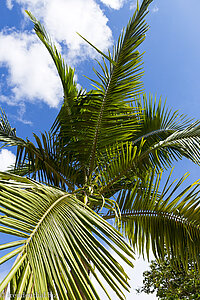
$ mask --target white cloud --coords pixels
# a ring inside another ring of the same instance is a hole
[[[123,6],[125,2],[125,0],[101,0],[102,3],[111,8],[114,9],[118,10],[123,7]]]
[[[152,12],[155,13],[156,13],[160,10],[159,9],[157,5],[154,5],[153,9],[152,7]]]
[[[14,165],[15,161],[15,155],[10,151],[6,149],[2,149],[0,153],[0,171],[6,171],[10,166]]]
[[[11,10],[13,7],[12,0],[6,0],[6,4],[7,8]]]
[[[33,124],[32,121],[28,120],[25,119],[24,116],[26,112],[26,107],[24,103],[22,101],[18,107],[17,114],[18,112],[18,115],[16,119],[26,125],[31,125]]]
[[[1,92],[0,101],[5,101],[9,104],[21,103],[22,100],[31,102],[40,101],[44,102],[51,107],[57,107],[62,97],[62,88],[55,69],[49,54],[43,45],[33,33],[21,32],[17,32],[13,30],[0,32],[0,66],[8,67],[8,76],[0,79],[0,88]],[[85,59],[97,57],[97,52],[75,33],[78,32],[92,43],[103,51],[106,51],[112,43],[112,32],[107,24],[108,20],[98,4],[93,0],[42,0],[7,0],[7,7],[11,10],[14,3],[20,4],[23,15],[25,9],[30,10],[34,16],[38,18],[44,25],[47,31],[59,46],[59,42],[63,46],[62,53],[67,63],[72,66],[77,62]],[[114,0],[112,7],[118,8],[125,1],[123,0]],[[3,91],[6,88],[12,91],[8,98]],[[25,20],[29,21],[27,15]],[[2,89],[1,81],[4,84]]]
[[[38,100],[45,102],[51,107],[56,107],[62,98],[62,88],[52,61],[44,46],[39,42],[34,34],[10,31],[8,32],[0,32],[0,66],[6,66],[8,69],[8,76],[6,81],[7,87],[11,89],[11,96],[7,97],[2,95],[0,98],[3,101],[7,100],[9,104],[20,103],[24,99],[31,102]],[[5,78],[4,81],[5,86]]]
[[[70,63],[76,61],[77,57],[80,59],[84,59],[88,57],[92,57],[96,56],[93,49],[75,33],[78,32],[97,47],[104,51],[112,44],[112,33],[107,24],[108,20],[99,6],[94,0],[45,0],[41,2],[40,0],[14,0],[22,6],[22,11],[26,9],[30,10],[35,17],[42,21],[46,29],[55,40],[67,46],[67,57]],[[115,6],[123,1],[124,0],[114,0]]]

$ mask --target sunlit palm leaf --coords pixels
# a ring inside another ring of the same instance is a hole
[[[132,249],[123,241],[122,236],[105,221],[81,202],[72,194],[66,193],[54,188],[46,187],[36,182],[18,176],[5,173],[1,173],[0,188],[0,211],[4,214],[0,219],[1,226],[0,231],[24,239],[13,244],[1,245],[2,250],[13,246],[17,246],[16,250],[9,252],[6,257],[1,258],[1,263],[19,253],[18,260],[9,274],[3,281],[0,286],[0,293],[12,279],[11,285],[15,292],[20,289],[24,292],[28,288],[30,279],[34,293],[45,294],[56,292],[58,299],[82,299],[81,294],[82,292],[87,299],[100,299],[88,275],[88,269],[92,274],[97,275],[93,266],[101,273],[108,283],[116,293],[120,299],[124,299],[120,286],[128,290],[127,275],[119,264],[111,255],[107,249],[102,245],[101,241],[107,244],[114,251],[119,254],[122,259],[132,266],[132,263],[128,260],[124,254],[133,257]],[[117,246],[121,251],[117,250]]]
[[[151,0],[143,2],[140,9],[136,11],[133,17],[130,21],[126,29],[121,35],[117,44],[113,51],[113,56],[109,53],[110,69],[109,71],[105,61],[103,65],[99,63],[102,70],[102,75],[95,71],[101,82],[95,81],[95,85],[99,85],[98,89],[82,95],[82,99],[80,98],[78,103],[79,111],[78,118],[73,124],[76,140],[73,142],[68,140],[69,132],[69,126],[66,121],[65,114],[61,112],[58,117],[60,133],[59,136],[68,151],[79,152],[76,157],[85,162],[86,168],[89,167],[89,175],[93,171],[96,155],[99,151],[103,151],[106,146],[131,136],[134,132],[138,130],[135,115],[137,111],[124,102],[124,100],[133,97],[141,91],[141,84],[140,79],[143,73],[141,70],[141,56],[136,49],[143,41],[148,27],[144,21],[144,18],[147,12],[147,8]]]
[[[62,83],[64,95],[64,101],[59,113],[52,127],[52,131],[56,132],[56,133],[60,131],[60,123],[64,118],[65,128],[65,134],[63,139],[63,133],[62,131],[60,134],[60,139],[58,142],[59,144],[62,136],[62,142],[60,143],[65,146],[69,144],[76,142],[79,137],[81,132],[81,124],[77,116],[81,114],[81,100],[85,94],[82,90],[78,91],[77,86],[75,80],[74,70],[66,65],[61,55],[58,51],[55,44],[51,40],[45,29],[37,19],[28,11],[26,11],[30,18],[34,24],[34,28],[35,32],[41,41],[45,46],[50,54],[53,60],[57,70]],[[81,147],[79,148],[77,142],[76,147],[81,151]]]
[[[62,83],[64,94],[64,102],[67,113],[70,119],[70,116],[73,108],[74,100],[77,96],[78,92],[74,78],[74,70],[66,65],[61,55],[58,51],[56,47],[53,43],[45,30],[45,29],[35,17],[28,11],[26,11],[30,18],[34,24],[34,28],[35,32],[39,38],[45,46],[49,52],[54,62],[60,78]]]

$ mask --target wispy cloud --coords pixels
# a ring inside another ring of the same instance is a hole
[[[6,0],[6,4],[9,10],[10,8],[10,11],[13,7],[12,0]]]
[[[111,8],[114,9],[118,10],[123,7],[123,6],[126,1],[127,0],[100,0],[102,3]]]
[[[26,112],[26,107],[24,103],[20,103],[20,105],[17,111],[18,114],[16,118],[18,118],[16,119],[26,125],[33,125],[32,121],[28,120],[27,121],[24,117]]]
[[[157,13],[159,11],[159,7],[156,5],[154,5],[153,9],[152,7],[152,12],[155,13]]]

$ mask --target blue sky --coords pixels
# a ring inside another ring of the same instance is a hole
[[[105,52],[112,45],[133,13],[135,6],[135,0],[22,0],[0,0],[0,105],[6,112],[10,122],[17,130],[17,135],[23,138],[29,137],[31,140],[32,132],[39,133],[49,129],[57,114],[62,101],[62,89],[49,55],[33,33],[31,24],[23,10],[28,9],[42,22],[57,44],[67,63],[76,69],[77,82],[85,88],[90,89],[89,82],[82,75],[92,76],[93,60],[99,56],[74,33],[77,31]],[[147,37],[141,48],[141,52],[145,51],[144,58],[144,66],[145,74],[143,79],[146,92],[163,98],[163,102],[167,97],[167,106],[191,117],[199,119],[200,71],[200,20],[199,16],[200,6],[200,0],[156,0],[151,4],[147,20],[150,26]],[[188,171],[192,174],[191,181],[198,179],[198,167],[185,160],[176,165],[175,176],[179,176]],[[14,149],[0,151],[0,169],[3,170],[14,161]],[[140,269],[145,268],[140,261]],[[1,267],[2,272],[6,272],[5,267]],[[5,236],[0,235],[2,242]],[[135,282],[139,281],[135,276]],[[140,296],[143,300],[146,296]]]

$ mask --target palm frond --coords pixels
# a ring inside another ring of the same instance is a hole
[[[65,189],[68,188],[73,191],[74,187],[74,183],[78,185],[78,183],[81,179],[81,173],[80,169],[76,168],[75,165],[76,164],[73,160],[69,155],[65,155],[64,150],[61,144],[57,143],[57,136],[53,134],[49,133],[42,134],[41,140],[35,133],[34,136],[36,143],[37,147],[31,142],[27,139],[26,141],[16,136],[16,132],[12,128],[7,118],[6,114],[3,111],[0,121],[0,141],[6,146],[17,146],[16,160],[14,169],[10,170],[13,173],[24,176],[28,175],[35,179],[37,178],[41,181],[45,182],[52,185],[59,186]]]
[[[83,94],[79,99],[77,103],[77,113],[73,116],[77,119],[73,124],[73,129],[75,134],[73,138],[73,133],[68,123],[66,122],[65,115],[60,114],[59,118],[60,126],[60,130],[58,134],[58,138],[59,142],[63,144],[65,149],[65,153],[69,154],[73,153],[73,156],[79,161],[86,171],[88,177],[89,161],[89,155],[91,148],[96,119],[98,116],[98,107],[101,103],[101,98],[98,92],[94,91],[90,91],[90,92]],[[136,116],[138,113],[127,105],[121,105],[121,108],[118,104],[118,111],[116,115],[116,107],[110,108],[110,113],[105,120],[105,123],[102,128],[107,129],[107,133],[101,137],[101,142],[98,147],[98,157],[101,152],[105,152],[106,146],[111,145],[117,141],[123,141],[124,138],[128,136],[130,137],[138,130],[138,126]],[[120,129],[121,134],[117,131]]]
[[[157,102],[156,96],[153,101],[153,96],[149,95],[148,101],[146,94],[143,94],[142,100],[137,98],[135,102],[139,112],[142,112],[138,116],[138,122],[140,125],[140,130],[137,132],[138,136],[135,135],[132,139],[133,139],[133,144],[137,144],[142,138],[146,140],[146,144],[149,146],[153,144],[159,140],[164,139],[174,132],[176,131],[180,131],[184,129],[191,124],[193,120],[188,118],[184,114],[180,115],[178,111],[171,112],[173,111],[166,107],[166,101],[162,104],[161,96]]]
[[[58,51],[56,47],[53,43],[45,30],[45,29],[37,19],[28,11],[26,11],[31,20],[34,24],[34,28],[35,32],[41,41],[45,46],[50,54],[54,62],[60,78],[62,83],[64,94],[64,102],[68,116],[70,116],[72,112],[73,102],[76,97],[78,93],[77,87],[74,78],[74,70],[66,65],[61,55]]]
[[[118,189],[120,183],[120,189],[122,189],[122,184],[127,185],[129,181],[131,184],[134,180],[134,177],[142,176],[142,166],[139,165],[139,161],[142,149],[144,145],[144,141],[141,141],[140,146],[134,146],[132,142],[121,143],[111,146],[106,149],[106,154],[102,155],[98,162],[97,167],[92,180],[97,182],[99,191],[104,195],[108,193],[110,196],[114,196]]]
[[[69,98],[65,108],[65,101],[52,129],[55,133],[59,131],[59,141],[64,145],[66,153],[73,152],[77,160],[81,161],[88,176],[93,171],[96,154],[96,150],[103,151],[103,147],[122,140],[126,137],[131,135],[138,130],[135,115],[135,110],[128,105],[124,103],[124,99],[129,99],[138,93],[141,87],[140,77],[142,76],[141,67],[141,54],[136,50],[145,38],[145,33],[148,27],[144,21],[144,18],[147,12],[147,8],[152,0],[145,0],[137,11],[120,37],[116,46],[113,50],[113,56],[109,51],[110,72],[104,60],[104,66],[100,64],[103,74],[101,77],[99,72],[95,72],[102,79],[104,75],[103,83],[100,84],[101,87],[88,93],[75,93],[75,85],[73,81],[72,72],[67,70],[62,59],[55,46],[51,41],[42,25],[28,12],[29,16],[33,22],[35,31],[38,36],[45,45],[50,53],[55,63],[62,81],[64,90],[64,94],[68,93],[67,97]],[[115,60],[115,64],[111,63]]]
[[[171,134],[165,139],[158,142],[153,145],[142,154],[140,159],[145,163],[149,161],[151,162],[153,166],[157,165],[158,166],[170,166],[172,161],[182,158],[183,156],[191,160],[195,163],[200,164],[200,128],[199,121],[196,121],[184,129],[180,131],[176,131]]]
[[[100,241],[101,240],[122,258],[128,264],[133,265],[125,256],[134,257],[131,248],[124,242],[123,238],[112,226],[99,216],[83,203],[78,200],[75,195],[67,193],[55,188],[47,187],[34,181],[18,176],[5,173],[0,173],[0,209],[3,215],[0,220],[1,226],[0,231],[23,238],[23,241],[18,241],[12,244],[2,245],[1,248],[9,248],[12,246],[17,246],[16,250],[9,252],[6,257],[0,259],[3,262],[19,253],[17,260],[10,272],[0,285],[0,293],[4,290],[9,282],[14,293],[19,291],[26,293],[29,288],[32,294],[44,294],[48,299],[49,292],[57,297],[57,299],[82,299],[81,293],[83,293],[87,299],[100,299],[88,274],[88,270],[97,278],[96,269],[100,272],[115,292],[120,299],[124,299],[122,288],[129,289],[128,278],[123,269],[118,262],[114,259],[106,248]]]
[[[110,123],[109,132],[116,133],[112,141],[116,141],[115,136],[121,137],[121,135],[125,136],[124,132],[121,131],[121,127],[115,123],[120,120],[120,116],[124,114],[128,109],[125,105],[124,100],[128,99],[129,103],[131,98],[138,94],[141,90],[142,85],[140,79],[142,75],[141,68],[141,56],[136,49],[141,44],[145,37],[145,32],[147,31],[148,27],[144,21],[144,18],[147,13],[148,5],[153,1],[147,0],[142,2],[142,4],[139,10],[137,10],[129,22],[126,29],[121,35],[116,46],[113,50],[113,55],[109,52],[110,71],[103,59],[103,65],[99,64],[102,70],[102,74],[101,74],[95,70],[96,75],[100,78],[100,82],[92,80],[95,84],[99,95],[97,99],[93,103],[96,107],[96,111],[93,115],[95,122],[95,126],[90,138],[92,144],[89,156],[89,174],[91,174],[94,168],[95,156],[99,145],[106,140],[108,133],[107,125]],[[106,142],[110,145],[110,140]],[[116,63],[112,63],[113,60]]]
[[[199,264],[200,238],[200,229],[199,225],[200,219],[200,200],[199,181],[193,183],[183,188],[181,192],[177,190],[183,186],[183,183],[188,176],[188,173],[176,182],[170,182],[171,173],[165,183],[161,185],[162,171],[157,174],[155,170],[146,176],[146,181],[138,180],[137,184],[134,184],[132,189],[125,189],[119,193],[117,202],[121,211],[121,230],[129,240],[134,247],[137,247],[140,253],[149,255],[150,248],[156,257],[163,258],[165,246],[168,251],[173,254],[174,259],[180,257],[187,269],[187,265],[185,258],[188,254],[191,259]],[[104,218],[111,218],[109,216]]]
[[[25,142],[23,140],[16,136],[16,129],[11,126],[5,113],[2,109],[1,107],[0,110],[0,114],[1,112],[0,119],[0,142],[3,142],[3,147],[8,146],[14,146],[18,145],[23,146]]]
[[[64,101],[59,113],[55,121],[52,126],[52,132],[56,133],[60,131],[61,124],[61,120],[63,120],[67,127],[67,135],[65,134],[65,141],[67,140],[66,144],[73,140],[73,141],[77,139],[78,132],[80,131],[80,125],[76,126],[77,121],[76,116],[81,113],[78,104],[81,98],[84,93],[81,88],[79,92],[75,81],[75,77],[74,70],[65,63],[61,55],[58,51],[55,44],[52,41],[45,29],[37,19],[29,11],[25,11],[28,15],[33,23],[35,32],[50,54],[52,58],[59,75],[62,84],[64,95]],[[79,129],[77,133],[76,131],[77,127]]]
[[[63,147],[57,143],[57,137],[49,133],[41,134],[42,138],[40,139],[35,133],[34,136],[36,142],[36,146],[28,140],[26,146],[17,148],[16,162],[15,174],[19,169],[19,175],[21,171],[25,172],[27,169],[27,172],[22,175],[28,175],[35,179],[39,178],[39,181],[43,182],[66,189],[66,187],[73,191],[73,186],[77,183],[76,179],[78,175],[78,172],[76,172],[75,163],[73,165],[73,160],[68,156],[64,155]]]

